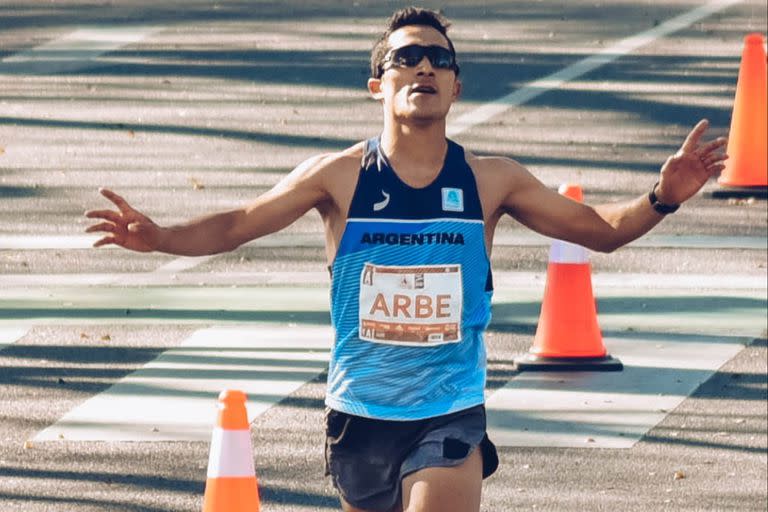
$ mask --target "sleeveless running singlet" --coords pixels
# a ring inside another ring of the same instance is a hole
[[[485,247],[483,216],[474,175],[465,158],[463,148],[449,140],[444,165],[436,179],[425,188],[412,188],[399,179],[384,155],[378,137],[368,140],[342,238],[332,267],[331,314],[336,336],[330,359],[326,403],[330,408],[355,415],[388,420],[414,420],[447,414],[483,403],[487,359],[482,335],[489,322],[492,291],[489,261]]]

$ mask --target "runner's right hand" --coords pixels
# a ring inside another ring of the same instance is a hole
[[[101,219],[105,221],[88,227],[85,231],[89,233],[98,232],[104,232],[108,234],[94,243],[94,247],[112,244],[128,249],[140,252],[150,252],[158,248],[162,232],[162,229],[149,218],[131,207],[122,197],[108,189],[100,189],[100,193],[116,205],[119,211],[107,210],[92,210],[85,213],[86,217],[93,219]]]

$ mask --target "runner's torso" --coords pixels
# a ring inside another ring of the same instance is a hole
[[[384,419],[411,420],[446,414],[482,403],[486,368],[483,333],[489,321],[492,289],[484,236],[483,214],[474,175],[465,158],[463,148],[449,140],[444,166],[435,180],[424,188],[413,188],[401,181],[380,149],[378,137],[367,141],[356,187],[332,267],[331,309],[336,338],[331,357],[326,402],[331,408],[352,414]]]

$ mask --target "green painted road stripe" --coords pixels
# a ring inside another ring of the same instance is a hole
[[[329,289],[320,287],[72,287],[41,288],[14,288],[5,290],[0,298],[0,325],[30,324],[123,323],[209,324],[266,322],[275,323],[297,323],[307,325],[329,325]],[[649,330],[672,332],[725,333],[757,335],[766,328],[766,290],[732,289],[715,290],[595,287],[600,325],[607,330]],[[501,287],[495,291],[492,328],[499,330],[529,329],[537,324],[543,292],[542,283],[529,286]]]
[[[190,272],[170,273],[159,269],[153,272],[102,274],[11,274],[0,275],[0,288],[6,289],[34,287],[81,287],[94,286],[171,288],[192,286],[269,287],[294,286],[327,288],[330,284],[328,271],[252,272]],[[592,276],[593,284],[597,289],[607,287],[673,289],[768,290],[768,280],[765,275],[721,274],[664,274],[599,272]],[[497,289],[543,286],[547,275],[542,272],[520,272],[498,271],[492,275]]]

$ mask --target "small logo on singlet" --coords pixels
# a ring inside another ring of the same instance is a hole
[[[455,188],[442,188],[442,207],[443,211],[464,212],[463,195],[463,190]]]
[[[383,190],[381,192],[384,197],[382,201],[374,203],[373,206],[373,210],[376,211],[380,211],[385,208],[388,204],[390,200],[390,194]]]

